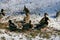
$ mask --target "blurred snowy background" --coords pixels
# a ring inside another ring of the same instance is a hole
[[[46,12],[53,15],[54,14],[58,11],[60,10],[60,0],[0,0],[0,9],[3,9],[1,8],[5,9],[8,15],[13,13],[22,11],[25,4],[25,6],[31,11],[29,12],[40,14],[38,13],[42,14],[42,13]]]

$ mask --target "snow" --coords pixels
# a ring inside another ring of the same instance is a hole
[[[56,40],[60,40],[60,36],[56,35],[58,36],[52,35],[51,38],[48,39],[40,37],[39,36],[38,34],[35,38],[28,37],[24,36],[27,35],[22,33],[10,32],[8,30],[7,34],[5,31],[6,31],[5,29],[4,32],[1,34],[0,32],[0,40],[4,40],[2,39],[9,40],[53,40],[51,39]],[[2,32],[2,28],[0,31],[1,32]]]
[[[31,13],[33,11],[37,13],[37,12],[40,13],[48,12],[49,14],[52,13],[50,14],[57,13],[55,12],[60,10],[59,6],[60,8],[59,4],[60,6],[60,0],[0,0],[0,9],[3,9],[1,8],[5,9],[5,12],[8,12],[6,14],[12,15],[14,11],[15,12],[22,11],[25,4],[26,6],[30,11]]]

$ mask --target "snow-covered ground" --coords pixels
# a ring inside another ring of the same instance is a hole
[[[0,29],[0,40],[60,40],[60,34],[59,36],[56,32],[52,32],[52,36],[50,33],[49,36],[46,38],[45,39],[44,36],[45,33],[44,33],[40,35],[39,33],[34,37],[33,37],[30,35],[29,35],[26,33],[14,32],[7,31],[4,29]],[[45,36],[46,37],[46,34]]]

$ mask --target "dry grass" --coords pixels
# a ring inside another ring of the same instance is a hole
[[[7,28],[8,24],[9,23],[0,23],[0,29],[4,29]]]

